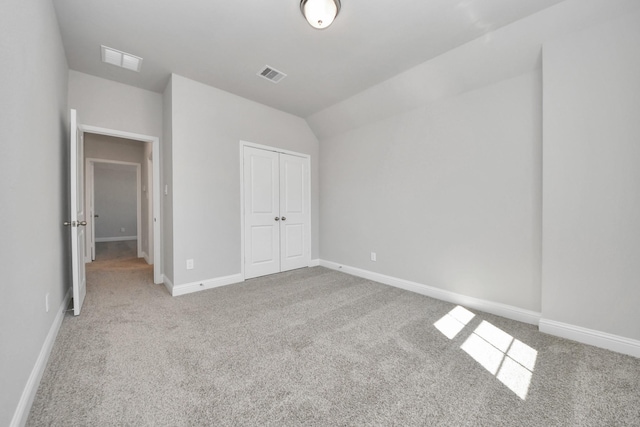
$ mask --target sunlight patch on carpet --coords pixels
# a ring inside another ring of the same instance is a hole
[[[524,401],[526,398],[533,373],[537,356],[537,351],[486,321],[482,322],[460,347],[462,349],[512,391]]]
[[[483,320],[465,341],[460,348],[523,400],[526,399],[537,357],[537,351],[489,322]],[[476,315],[462,306],[456,306],[451,311],[434,323],[434,327],[449,339],[455,338],[469,323]]]
[[[473,313],[461,306],[457,306],[436,322],[434,324],[435,327],[449,339],[453,339],[475,316]]]

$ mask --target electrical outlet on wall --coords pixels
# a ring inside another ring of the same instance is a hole
[[[194,268],[194,260],[192,259],[187,259],[186,262],[186,268],[189,270]]]
[[[49,312],[49,295],[51,294],[47,293],[45,297],[45,308],[46,312]]]
[[[377,256],[375,252],[371,252],[371,261],[375,262],[376,260],[377,262]]]

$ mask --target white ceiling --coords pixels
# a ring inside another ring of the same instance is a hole
[[[558,3],[563,0],[342,0],[342,9],[332,26],[324,30],[315,30],[307,24],[300,13],[299,0],[54,0],[70,69],[162,93],[172,72],[302,117],[309,116],[414,66],[496,29]],[[143,58],[142,71],[138,73],[101,63],[100,45],[105,45]],[[259,77],[255,74],[266,64],[289,75],[277,85]]]

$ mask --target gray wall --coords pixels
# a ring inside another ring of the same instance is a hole
[[[637,311],[640,244],[640,164],[639,84],[640,66],[638,1],[567,1],[451,51],[308,118],[321,143],[321,258],[467,295],[542,313],[543,318],[635,339],[640,337],[640,316]],[[370,251],[377,252],[378,262],[369,261]]]
[[[149,159],[153,160],[151,143],[143,143],[143,155],[141,172],[142,180],[142,200],[141,204],[142,222],[142,246],[143,256],[145,256],[148,263],[153,263],[154,255],[153,217],[151,215],[153,211],[153,178],[152,174],[153,166],[153,162],[149,165]],[[162,213],[158,211],[157,216],[161,217]]]
[[[149,152],[151,144],[137,141],[97,134],[85,133],[85,158],[89,158],[141,164],[141,187],[145,189],[141,195],[141,248],[144,253],[150,254],[149,242],[151,241],[148,228],[150,223],[148,216],[149,210],[147,205],[151,200],[148,190],[151,186],[147,173],[145,153]],[[131,215],[133,214],[133,224],[136,224],[137,207],[135,197],[133,201],[134,210],[132,214],[130,201],[123,204],[115,199],[115,204],[110,204],[98,206],[98,202],[104,202],[105,198],[99,198],[96,193],[96,213],[100,215],[96,220],[96,238],[135,236],[137,227],[132,227]],[[133,179],[129,173],[126,183],[120,182],[120,184],[127,185],[126,189],[109,188],[117,182],[126,177],[119,178],[115,176],[102,184],[108,186],[101,188],[106,191],[105,195],[107,199],[113,199],[118,191],[124,192],[123,197],[129,198],[135,195],[136,180],[134,171]],[[121,227],[127,228],[124,233],[119,232]],[[107,174],[103,172],[102,177],[108,178]],[[125,210],[121,212],[117,211],[121,208]],[[106,211],[112,212],[105,216]],[[124,220],[128,224],[121,224]]]
[[[144,158],[145,144],[151,144],[138,141],[96,134],[85,133],[85,158],[93,158],[125,162],[141,163]]]
[[[3,274],[3,294],[0,305],[0,425],[9,425],[36,361],[70,284],[68,265],[69,229],[61,225],[68,217],[67,175],[68,161],[67,64],[53,7],[50,1],[3,0],[0,16],[0,58],[2,73],[0,84],[0,199],[2,200],[0,242],[1,247],[0,268]],[[45,311],[45,294],[49,294],[50,312]]]
[[[97,163],[94,170],[94,187],[95,213],[99,215],[95,222],[95,237],[97,242],[103,239],[113,240],[133,237],[137,236],[137,175],[135,167],[123,167],[119,165],[102,164]]]
[[[540,310],[541,205],[540,200],[541,138],[541,100],[540,73],[537,71],[447,99],[322,141],[321,160],[321,259],[442,288],[453,292],[536,311]],[[370,261],[371,251],[377,252],[377,262]]]
[[[173,234],[174,283],[178,285],[241,273],[240,151],[239,146],[241,140],[277,147],[311,155],[312,258],[317,258],[319,253],[318,232],[319,200],[318,195],[318,142],[305,121],[300,118],[173,74],[172,81],[172,158]],[[186,270],[185,259],[195,259],[194,270]]]
[[[78,72],[73,70],[69,70],[69,107],[78,110],[79,123],[83,124],[152,136],[162,137],[162,95],[157,93],[141,89]]]
[[[173,76],[169,80],[163,96],[163,131],[162,154],[162,180],[160,192],[162,200],[162,213],[163,217],[162,226],[162,255],[164,276],[174,283],[173,233],[173,171],[172,160],[173,156],[172,152],[173,136],[172,123],[173,105],[172,100],[173,84],[172,86]]]
[[[640,11],[547,44],[544,49],[544,180],[543,287],[542,312],[544,318],[640,340],[640,169]]]
[[[146,135],[159,137],[162,152],[163,112],[163,102],[161,94],[137,88],[70,70],[68,78],[69,90],[69,106],[78,110],[80,124]],[[97,151],[85,153],[87,157],[95,157],[126,161],[126,159],[109,157],[112,149],[107,145]],[[151,255],[152,235],[148,235],[147,227],[144,221],[142,237],[143,250],[147,255]],[[90,135],[90,139],[114,142],[120,139],[97,135]],[[162,164],[162,153],[158,153],[159,159],[153,159],[160,168],[160,176],[163,177]],[[143,143],[127,141],[133,147],[143,147]],[[147,147],[142,150],[150,151],[152,147]],[[143,220],[146,221],[147,215],[143,213]],[[162,213],[157,214],[162,222]],[[121,148],[123,153],[129,149]],[[143,180],[148,175],[143,173]],[[145,188],[152,188],[149,184]],[[161,198],[161,212],[163,201]]]

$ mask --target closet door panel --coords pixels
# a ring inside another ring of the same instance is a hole
[[[279,154],[274,152],[245,147],[244,152],[244,187],[245,267],[245,278],[251,278],[280,272],[280,215]]]
[[[310,261],[310,210],[309,179],[309,159],[281,153],[280,158],[280,234],[281,254],[280,263],[282,272],[308,266]]]

